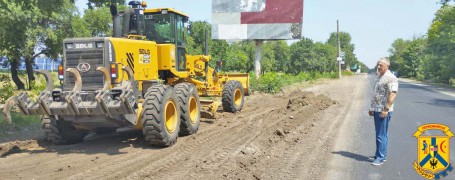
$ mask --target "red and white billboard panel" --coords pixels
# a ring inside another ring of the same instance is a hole
[[[265,40],[270,39],[300,39],[301,37],[303,16],[303,0],[213,0],[212,5],[212,38],[215,39],[241,40],[250,39],[261,39]]]

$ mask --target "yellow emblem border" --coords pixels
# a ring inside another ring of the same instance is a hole
[[[425,131],[430,130],[440,130],[445,134],[448,136],[437,136],[447,138],[450,140],[454,135],[450,130],[451,129],[447,126],[442,124],[432,123],[430,124],[426,124],[419,126],[417,131],[412,135],[418,139]],[[417,161],[414,161],[413,166],[417,173],[423,177],[427,179],[434,179],[437,175],[439,178],[439,174],[429,172],[422,168]],[[448,168],[451,168],[450,159],[450,153],[449,156],[449,165],[440,173],[447,173],[444,171]],[[418,143],[417,145],[417,149],[419,149]],[[450,142],[449,144],[449,149],[450,147]],[[419,153],[418,155],[417,159],[418,157],[419,159]]]

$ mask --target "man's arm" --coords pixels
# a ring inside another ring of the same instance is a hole
[[[384,117],[388,116],[389,110],[390,108],[393,104],[395,100],[396,96],[396,91],[394,91],[390,93],[388,97],[387,102],[382,112],[381,113],[381,118],[386,118]]]
[[[389,109],[393,104],[395,100],[397,92],[396,94],[395,90],[394,92],[391,92],[388,97],[387,103],[386,103],[385,107]]]

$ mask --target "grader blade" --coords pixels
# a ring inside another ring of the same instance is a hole
[[[201,109],[201,117],[203,118],[216,119],[217,115],[217,113],[216,115],[219,105],[220,107],[221,101],[217,100],[206,100],[200,99],[200,103],[202,108]]]

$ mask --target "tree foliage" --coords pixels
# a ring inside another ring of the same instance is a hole
[[[18,0],[0,0],[0,24],[2,24],[0,31],[0,43],[1,55],[8,57],[11,67],[12,78],[19,89],[25,89],[24,83],[18,77],[18,70],[21,60],[25,61],[28,77],[29,86],[34,81],[33,70],[33,60],[37,55],[44,54],[55,59],[61,51],[62,40],[67,37],[71,37],[76,30],[72,29],[72,20],[77,19],[76,9],[72,1],[68,0],[49,0],[51,1],[39,0],[22,1]]]
[[[389,69],[400,72],[401,76],[411,77],[415,77],[424,78],[424,69],[423,65],[425,61],[425,56],[426,40],[422,38],[416,38],[412,40],[407,40],[399,39],[395,40],[392,46],[389,50],[391,54],[390,58],[391,60],[391,68]]]
[[[455,7],[447,4],[442,6],[437,12],[429,28],[426,36],[421,37],[408,40],[399,39],[395,40],[390,49],[390,58],[392,62],[392,68],[396,69],[402,75],[415,78],[422,80],[429,80],[449,84],[455,84],[455,32]]]
[[[108,6],[112,3],[115,4],[124,5],[126,2],[126,0],[88,0],[88,1],[87,5],[89,9],[93,9],[103,7],[110,7]]]

